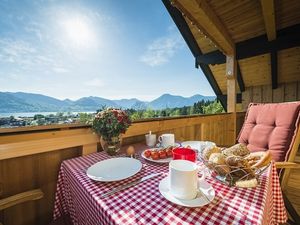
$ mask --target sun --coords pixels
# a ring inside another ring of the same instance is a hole
[[[94,44],[95,40],[95,35],[91,26],[86,19],[78,17],[74,17],[74,18],[67,19],[63,22],[63,26],[65,34],[67,38],[71,43],[69,43],[77,47],[90,47]]]

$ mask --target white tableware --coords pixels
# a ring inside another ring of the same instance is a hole
[[[204,206],[208,204],[213,200],[215,196],[215,192],[212,186],[203,179],[198,179],[199,185],[199,189],[198,189],[196,197],[194,199],[188,200],[179,199],[172,195],[172,192],[170,191],[169,184],[169,177],[165,177],[167,178],[162,179],[159,184],[159,190],[163,197],[175,204],[187,207],[200,207]]]
[[[199,168],[197,164],[193,162],[186,160],[172,160],[169,164],[169,182],[170,191],[176,198],[188,200],[193,199],[195,198],[197,194],[198,184],[198,174]]]
[[[145,137],[146,141],[146,145],[150,147],[154,147],[156,144],[156,134],[154,134],[148,133],[150,134],[146,134]]]
[[[161,134],[163,135],[159,136],[158,141],[161,145],[161,147],[163,147],[174,146],[175,142],[175,135],[173,134]]]
[[[93,165],[87,169],[87,176],[92,179],[98,181],[106,182],[117,181],[125,179],[134,175],[140,171],[142,167],[142,163],[138,160],[131,158],[119,157],[121,158],[114,158],[101,161]]]
[[[186,147],[189,146],[193,149],[197,150],[199,152],[203,150],[207,147],[212,147],[217,145],[213,142],[207,141],[186,141],[181,143],[182,147]]]
[[[141,157],[149,161],[157,163],[168,163],[172,160],[172,156],[164,159],[153,160],[151,157],[149,158],[146,157],[144,153],[145,153],[146,150],[145,150],[141,153]],[[151,149],[146,149],[151,151],[153,151],[151,150],[158,151],[162,148],[149,148]],[[174,147],[180,147],[180,144],[176,143],[175,142]]]

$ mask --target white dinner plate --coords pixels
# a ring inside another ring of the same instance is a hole
[[[212,186],[203,179],[199,179],[200,187],[201,191],[198,191],[196,198],[189,200],[178,199],[171,194],[169,187],[169,177],[165,177],[167,178],[162,179],[159,184],[159,190],[163,197],[164,197],[171,202],[175,204],[187,207],[200,207],[204,206],[208,204],[213,200],[215,196],[215,192]],[[202,195],[202,193],[206,195],[207,199]]]
[[[142,167],[142,163],[138,160],[131,158],[119,157],[121,158],[114,158],[101,161],[93,165],[87,169],[87,176],[92,179],[98,181],[106,182],[117,181],[125,179],[134,175],[140,171]]]
[[[163,159],[154,160],[151,158],[147,158],[144,154],[144,153],[146,150],[144,150],[141,155],[142,157],[143,158],[149,161],[157,163],[169,163],[172,159],[172,157],[170,157]],[[146,149],[149,150],[155,150],[159,151],[159,148],[149,148],[151,149]]]
[[[198,150],[196,151],[201,151],[205,149],[207,147],[211,146],[215,146],[215,143],[214,142],[206,141],[186,141],[181,143],[182,147],[186,147],[189,146],[193,149]]]

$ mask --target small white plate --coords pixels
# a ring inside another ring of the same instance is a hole
[[[169,187],[169,177],[165,177],[167,178],[162,179],[159,184],[159,190],[163,197],[164,197],[171,202],[175,204],[187,207],[199,207],[204,206],[208,204],[213,200],[215,196],[215,192],[212,186],[203,179],[199,179],[200,187],[201,190],[198,193],[195,199],[189,200],[178,199],[171,194]],[[201,194],[201,192],[202,191],[207,197],[209,201]]]
[[[215,146],[215,143],[214,142],[206,141],[186,141],[181,143],[182,147],[186,147],[189,146],[193,149],[198,150],[196,151],[201,151],[205,149],[207,147],[211,146]]]
[[[142,167],[142,163],[138,160],[131,158],[119,157],[121,158],[114,158],[101,161],[93,165],[87,169],[87,176],[92,179],[98,181],[106,182],[117,181],[125,179],[134,175],[140,171]]]
[[[147,150],[144,150],[141,155],[142,157],[143,158],[149,161],[157,163],[168,163],[174,158],[170,157],[163,159],[154,160],[151,158],[147,158],[144,154],[144,152]],[[151,149],[146,149],[151,151],[153,150],[155,150],[159,151],[159,148],[149,148]]]

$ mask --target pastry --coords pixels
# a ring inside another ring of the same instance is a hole
[[[248,160],[249,164],[251,167],[252,168],[260,168],[266,166],[271,162],[272,158],[270,151],[261,151],[257,152],[249,153],[251,154],[244,159]]]
[[[230,155],[232,156],[227,156],[225,160],[227,165],[235,167],[238,167],[243,166],[243,158],[242,158],[238,156]]]
[[[205,160],[209,160],[211,154],[214,153],[221,153],[221,148],[214,146],[215,147],[207,148],[204,149],[202,154]]]
[[[249,188],[255,187],[259,184],[258,183],[256,178],[252,178],[254,179],[246,180],[236,181],[235,185],[236,187]]]
[[[225,162],[225,156],[221,153],[212,153],[209,158],[209,162],[220,165],[223,165],[227,164]]]
[[[233,146],[224,150],[223,149],[223,154],[225,154],[227,156],[238,156],[242,157],[246,156],[250,154],[250,152],[247,148],[246,145],[242,144],[237,144]]]

